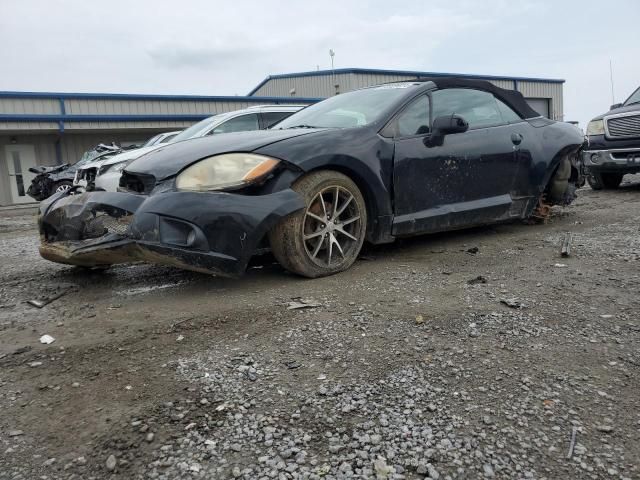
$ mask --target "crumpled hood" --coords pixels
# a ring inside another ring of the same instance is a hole
[[[250,152],[262,147],[287,139],[299,136],[311,134],[320,130],[290,129],[284,130],[268,130],[241,132],[207,136],[164,145],[129,164],[125,170],[130,173],[149,174],[154,176],[158,181],[175,175],[188,166],[204,158],[214,155],[233,152]]]
[[[102,162],[100,166],[109,165],[119,163],[136,159],[148,153],[161,147],[161,145],[155,145],[149,146],[126,151],[124,152],[108,158],[108,159]]]

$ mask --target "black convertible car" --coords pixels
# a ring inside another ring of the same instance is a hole
[[[346,269],[355,261],[364,241],[383,244],[399,237],[548,215],[550,205],[571,203],[576,186],[582,182],[579,155],[584,139],[577,127],[543,118],[529,107],[520,93],[498,88],[487,82],[452,78],[434,78],[376,86],[332,97],[298,112],[270,130],[212,136],[168,145],[139,158],[124,169],[118,193],[98,192],[79,194],[61,192],[43,202],[40,208],[41,256],[53,261],[90,267],[135,261],[162,263],[198,271],[234,276],[242,274],[252,254],[263,247],[270,247],[277,260],[288,270],[307,277],[329,275]]]

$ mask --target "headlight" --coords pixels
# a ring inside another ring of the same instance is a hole
[[[602,120],[592,120],[594,121],[589,122],[586,133],[588,136],[597,135],[603,135],[604,133],[604,121]]]
[[[219,190],[232,187],[238,187],[252,183],[262,178],[274,169],[279,162],[279,160],[264,156],[248,153],[229,153],[206,158],[187,168],[179,174],[176,180],[176,186],[179,190],[202,191]]]

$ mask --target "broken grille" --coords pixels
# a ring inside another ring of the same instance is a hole
[[[132,216],[113,217],[107,214],[108,213],[98,212],[95,217],[87,221],[85,225],[83,237],[86,239],[97,238],[110,233],[120,235],[122,236],[126,234],[132,219]]]

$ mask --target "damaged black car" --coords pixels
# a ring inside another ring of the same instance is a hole
[[[531,218],[545,219],[552,205],[566,205],[574,199],[576,186],[582,184],[580,158],[583,136],[575,126],[546,119],[530,108],[520,93],[499,88],[488,82],[454,78],[432,78],[370,87],[326,99],[289,117],[271,130],[225,134],[169,144],[136,160],[123,170],[119,192],[59,193],[40,204],[41,256],[56,262],[91,267],[138,261],[172,265],[196,271],[232,276],[242,275],[252,254],[267,246],[285,269],[306,277],[318,277],[343,271],[354,263],[365,240],[378,245],[400,237]]]

